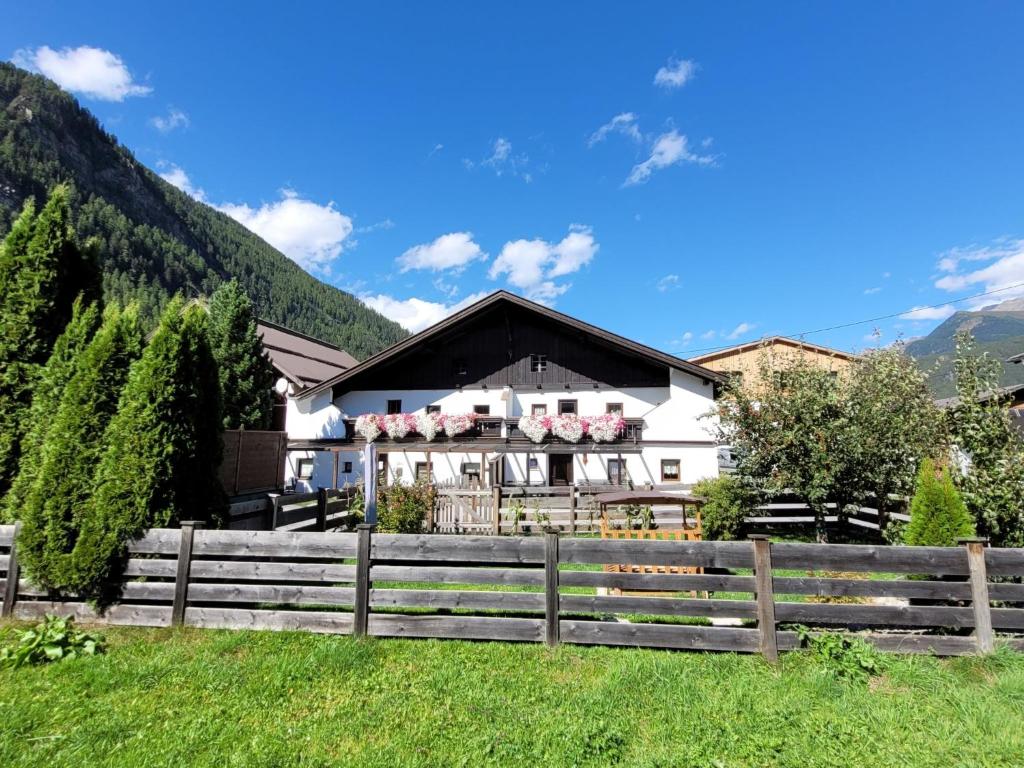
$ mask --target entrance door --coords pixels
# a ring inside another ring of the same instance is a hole
[[[549,454],[549,484],[553,486],[558,485],[573,485],[573,454]]]

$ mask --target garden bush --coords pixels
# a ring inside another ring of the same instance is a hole
[[[752,505],[752,497],[748,490],[735,475],[723,475],[717,478],[706,478],[699,481],[693,486],[692,494],[705,500],[702,512],[702,522],[703,538],[710,540],[733,540],[739,538],[744,520]]]
[[[36,627],[19,632],[17,644],[0,648],[0,667],[18,668],[24,665],[32,665],[73,659],[81,655],[92,656],[103,652],[105,643],[104,639],[101,635],[77,630],[74,626],[72,617],[47,616]]]
[[[398,533],[422,533],[424,522],[435,503],[435,491],[432,485],[420,481],[412,485],[397,484],[379,488],[378,495],[378,528],[381,532]]]
[[[973,520],[963,500],[953,483],[948,468],[943,468],[939,473],[933,461],[928,459],[922,461],[918,476],[917,485],[910,509],[910,520],[904,532],[905,544],[917,546],[955,546],[960,538],[973,536],[975,532]]]

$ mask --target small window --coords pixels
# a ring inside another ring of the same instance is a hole
[[[480,462],[463,462],[461,465],[460,474],[465,475],[471,475],[479,477],[480,473]]]
[[[426,413],[441,413],[441,405],[427,405],[426,408]]]
[[[547,369],[547,356],[543,354],[530,354],[530,368],[531,372],[545,372]]]
[[[661,478],[663,482],[679,482],[680,478],[680,460],[676,459],[663,459],[661,462]]]
[[[623,403],[608,403],[606,406],[606,414],[615,414],[620,416],[624,415]]]
[[[608,478],[609,483],[615,485],[624,485],[626,481],[625,459],[614,459],[610,458],[607,462]]]
[[[546,404],[533,404],[531,407],[531,415],[536,416],[542,416],[547,415],[547,408]]]
[[[399,399],[387,400],[387,414],[400,414],[402,411],[402,401]]]
[[[416,462],[415,467],[415,480],[418,482],[430,482],[432,468],[430,462]]]
[[[558,400],[558,414],[561,415],[577,414],[577,400]]]
[[[351,474],[353,470],[353,463],[350,461],[345,461],[343,464],[343,470],[342,468],[343,473],[347,474]]]
[[[468,372],[466,361],[463,359],[456,359],[453,363],[453,373],[457,376],[466,376]]]
[[[309,480],[312,477],[314,469],[315,460],[312,458],[299,458],[297,464],[296,474],[299,479]]]
[[[490,415],[490,405],[474,405],[474,413],[478,415]]]
[[[534,457],[528,458],[528,470],[539,470],[539,466],[538,459]]]

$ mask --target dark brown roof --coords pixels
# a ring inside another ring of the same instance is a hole
[[[265,320],[258,320],[258,331],[275,370],[298,387],[305,389],[337,375],[357,365],[358,361],[345,351],[335,346]]]
[[[379,353],[307,390],[303,395],[311,395],[329,388],[412,349],[489,308],[504,301],[535,313],[545,318],[591,335],[627,352],[655,363],[686,372],[712,382],[725,382],[724,375],[691,362],[660,351],[571,317],[503,290],[499,290],[428,328],[397,343]]]
[[[701,363],[766,346],[770,346],[778,344],[815,351],[830,356],[852,361],[859,359],[859,356],[851,353],[804,341],[781,336],[771,336],[742,344],[720,349],[690,358],[690,362]]]

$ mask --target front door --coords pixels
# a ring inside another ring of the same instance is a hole
[[[549,484],[553,486],[558,485],[573,485],[573,454],[549,454]]]

